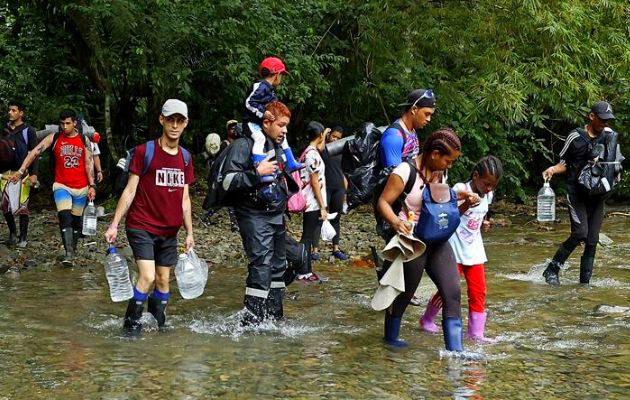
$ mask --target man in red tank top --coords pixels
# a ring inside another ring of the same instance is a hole
[[[127,184],[119,200],[112,223],[105,234],[106,242],[113,243],[118,235],[118,225],[126,212],[126,234],[139,270],[139,277],[134,290],[134,297],[129,301],[124,322],[124,327],[129,335],[138,335],[142,328],[140,321],[145,303],[148,299],[148,311],[156,318],[159,328],[163,328],[165,324],[165,312],[169,298],[169,284],[170,270],[177,262],[177,234],[183,223],[187,232],[185,243],[186,252],[194,246],[192,224],[191,203],[189,195],[189,185],[194,179],[192,160],[186,158],[186,150],[179,146],[179,140],[188,122],[188,111],[185,103],[175,99],[168,99],[164,104],[159,119],[162,126],[162,135],[152,143],[154,152],[147,170],[144,164],[149,142],[137,146],[129,168],[129,176]],[[154,289],[149,297],[149,290],[153,285]]]
[[[73,266],[74,255],[81,229],[81,216],[88,199],[93,201],[95,193],[94,167],[90,140],[76,129],[77,123],[75,111],[64,110],[60,112],[60,132],[46,137],[30,152],[15,175],[9,179],[16,181],[22,177],[29,166],[47,149],[53,147],[51,156],[54,160],[54,177],[53,192],[58,214],[61,236],[65,251],[62,264],[69,267]]]

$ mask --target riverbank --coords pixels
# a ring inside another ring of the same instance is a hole
[[[28,244],[26,248],[10,248],[0,243],[0,274],[10,269],[15,272],[30,268],[49,270],[59,266],[58,257],[64,252],[59,235],[57,215],[52,201],[45,192],[35,192],[35,197],[31,200],[32,210],[30,218]],[[201,208],[204,192],[199,188],[193,191],[193,206],[195,241],[195,249],[210,265],[226,263],[245,267],[247,263],[238,233],[232,232],[226,209],[219,210],[206,224],[200,220],[204,213]],[[364,205],[342,216],[342,224],[341,247],[355,266],[367,268],[373,267],[370,254],[370,246],[375,245],[379,246],[382,241],[374,232],[374,220],[371,206]],[[514,223],[527,224],[535,231],[552,231],[560,224],[568,221],[565,199],[559,198],[557,204],[557,224],[539,224],[535,218],[535,207],[501,200],[491,206],[491,221],[493,229],[499,229],[510,226]],[[105,217],[99,219],[98,234],[93,237],[87,237],[79,241],[76,260],[76,268],[100,269],[105,256],[106,245],[103,235],[113,214],[113,202],[108,200]],[[299,240],[301,233],[301,215],[292,215],[288,223],[288,232],[295,238]],[[630,216],[625,208],[614,205],[607,208],[607,216],[611,218],[625,218]],[[117,245],[131,261],[132,255],[124,234],[119,237]],[[328,261],[331,249],[330,244],[321,242],[321,252],[324,261]],[[3,231],[0,237],[7,237],[6,225]],[[184,243],[182,236],[179,243]]]

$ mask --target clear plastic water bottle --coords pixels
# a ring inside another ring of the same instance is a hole
[[[97,231],[97,217],[96,208],[92,200],[88,204],[85,208],[83,214],[83,222],[82,233],[87,236],[92,236],[96,235]]]
[[[134,294],[132,285],[130,280],[129,271],[126,259],[118,253],[116,247],[112,245],[107,249],[106,266],[105,265],[106,275],[110,289],[110,296],[113,302],[117,302],[124,301],[132,298]]]
[[[192,299],[201,295],[205,287],[207,276],[207,265],[205,279],[201,266],[189,257],[188,254],[180,254],[175,270],[176,279],[181,296],[185,299]]]
[[[537,220],[540,222],[555,222],[555,194],[553,190],[550,186],[549,182],[545,182],[542,188],[539,190],[537,198]]]

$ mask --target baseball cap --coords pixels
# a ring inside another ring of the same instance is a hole
[[[267,74],[271,75],[279,73],[286,75],[288,74],[286,67],[282,60],[276,57],[267,57],[260,63],[259,68],[259,72],[262,76]]]
[[[161,114],[166,117],[170,116],[174,114],[180,114],[186,118],[188,118],[188,111],[186,103],[182,102],[181,100],[175,99],[168,99],[163,105]]]
[[[405,107],[416,106],[420,108],[424,107],[435,108],[436,104],[436,97],[431,89],[417,89],[410,92],[407,97],[404,103],[399,104],[400,107]]]
[[[590,112],[595,114],[603,120],[615,119],[611,106],[608,102],[604,101],[599,101],[592,106]]]
[[[229,120],[228,120],[226,124],[226,129],[228,129],[232,126],[238,124],[238,121],[233,119]]]

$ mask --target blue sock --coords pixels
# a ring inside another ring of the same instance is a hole
[[[143,293],[139,291],[136,287],[133,288],[134,294],[134,299],[138,300],[143,302],[147,300],[148,295],[148,291],[147,293]]]
[[[157,300],[166,301],[170,298],[170,293],[168,292],[162,292],[155,288],[151,296],[153,298]]]

